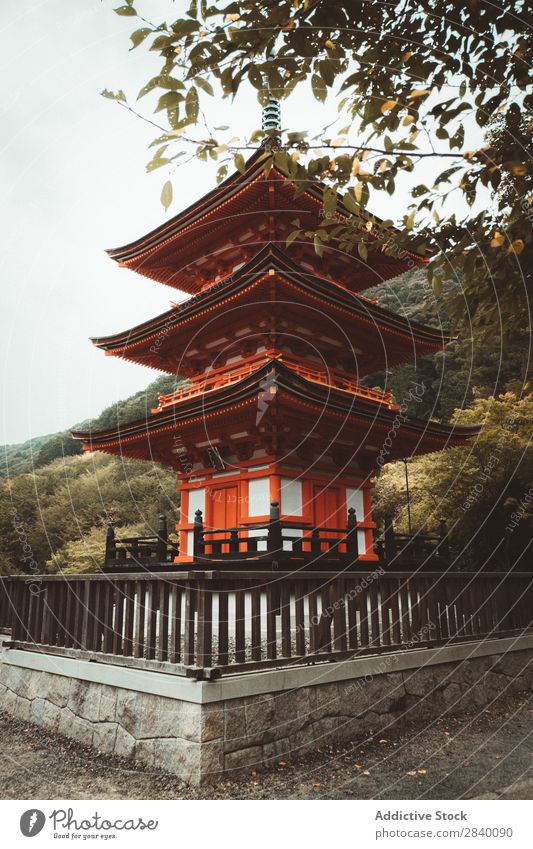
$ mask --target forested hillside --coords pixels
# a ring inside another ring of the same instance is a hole
[[[518,516],[514,537],[517,546],[527,545],[533,525],[532,497],[526,497],[533,478],[530,440],[533,429],[533,406],[525,372],[527,349],[525,338],[514,329],[508,338],[457,338],[445,352],[367,379],[366,383],[391,389],[399,403],[409,398],[413,381],[424,386],[420,402],[410,404],[412,415],[487,424],[473,449],[455,449],[409,462],[413,527],[434,526],[442,514],[450,524],[457,569],[500,563],[503,549],[498,547],[506,520],[504,504]],[[114,458],[99,454],[81,455],[80,445],[66,432],[3,448],[0,484],[0,572],[51,570],[85,571],[95,569],[102,561],[106,521],[112,520],[132,534],[154,529],[159,511],[166,512],[171,527],[179,511],[174,473],[157,465]],[[423,275],[410,274],[365,293],[387,308],[419,322],[448,327],[443,303],[436,300]],[[105,409],[90,425],[96,430],[146,416],[157,401],[158,393],[171,391],[177,383],[173,377],[163,375],[137,394]],[[407,530],[406,502],[403,463],[384,467],[376,486],[375,513],[378,521],[393,513],[400,528]]]

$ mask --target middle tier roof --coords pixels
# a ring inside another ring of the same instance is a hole
[[[130,329],[112,336],[93,338],[93,343],[110,355],[117,356],[165,372],[191,378],[205,371],[273,347],[344,370],[359,377],[386,369],[442,349],[451,339],[442,330],[422,325],[382,308],[372,301],[303,269],[277,246],[267,245],[236,272],[162,314]]]

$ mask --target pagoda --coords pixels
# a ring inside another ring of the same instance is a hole
[[[355,550],[360,560],[375,561],[371,496],[374,477],[379,464],[463,444],[479,430],[405,417],[390,393],[366,387],[363,377],[441,350],[450,339],[439,330],[412,322],[383,308],[360,293],[427,261],[412,251],[371,250],[367,262],[326,245],[320,257],[308,239],[296,240],[287,248],[287,238],[298,217],[303,230],[315,230],[321,221],[323,186],[319,181],[297,191],[292,176],[277,164],[265,169],[266,150],[258,150],[243,167],[193,205],[138,240],[107,252],[121,266],[191,295],[161,315],[120,333],[91,340],[106,353],[185,379],[146,418],[98,432],[74,432],[88,450],[158,462],[176,470],[181,499],[178,564],[194,561],[194,528],[199,516],[204,529],[241,529],[240,539],[261,536],[261,523],[268,523],[274,502],[284,531],[292,540],[301,537],[300,553],[312,530],[322,540],[334,529],[345,528],[348,511],[356,528]],[[350,218],[339,200],[337,215],[340,223]],[[233,551],[249,550],[239,543]],[[281,537],[280,549],[290,547]]]

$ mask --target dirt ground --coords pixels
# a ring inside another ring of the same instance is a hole
[[[0,782],[3,797],[9,799],[96,799],[115,798],[144,799],[310,799],[390,799],[533,798],[533,703],[529,693],[515,699],[512,705],[496,706],[476,714],[438,720],[426,728],[414,727],[397,734],[384,732],[371,739],[359,740],[340,746],[321,746],[309,756],[292,761],[282,759],[270,769],[238,780],[222,779],[211,787],[189,788],[176,777],[134,766],[129,762],[97,753],[78,744],[0,714]]]

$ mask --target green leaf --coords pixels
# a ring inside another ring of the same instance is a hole
[[[311,85],[313,93],[316,99],[322,102],[326,101],[327,93],[327,89],[325,84],[321,77],[314,73],[311,78]]]
[[[117,15],[124,16],[137,16],[137,13],[134,8],[130,5],[125,5],[115,8],[114,10]]]
[[[234,162],[235,166],[240,173],[244,173],[246,165],[245,160],[242,154],[236,153],[234,157]]]
[[[351,213],[355,214],[359,214],[360,210],[360,206],[350,190],[344,194],[343,201],[344,205]]]
[[[432,280],[432,286],[434,293],[436,297],[440,297],[442,294],[442,282],[441,278],[436,275],[433,275]]]
[[[199,111],[199,101],[198,94],[197,90],[195,86],[191,86],[187,94],[185,101],[185,106],[186,114],[189,119],[194,121],[197,119]]]
[[[314,247],[316,254],[320,257],[322,257],[324,252],[324,246],[321,241],[318,233],[317,232],[314,236]]]
[[[325,219],[330,219],[334,217],[337,210],[337,194],[333,188],[326,186],[323,191],[323,210]]]
[[[413,209],[408,216],[407,215],[404,219],[405,226],[408,231],[412,230],[414,225],[415,217],[416,213],[416,209]]]
[[[164,185],[161,194],[161,203],[167,211],[172,202],[173,196],[173,192],[172,183],[168,179]]]
[[[289,247],[295,239],[299,236],[301,232],[300,229],[294,229],[288,236],[286,240],[286,246]]]
[[[121,90],[114,92],[105,89],[101,92],[101,96],[110,99],[126,102],[126,97],[123,91]]]
[[[130,49],[132,50],[136,47],[140,45],[153,31],[152,29],[145,27],[139,29],[135,31],[130,35],[130,39],[133,45]]]
[[[363,241],[359,241],[357,247],[359,255],[364,262],[366,262],[368,258],[368,250],[365,243]]]
[[[184,36],[188,35],[200,29],[200,25],[198,21],[195,20],[179,19],[173,23],[171,28],[174,35],[180,38]]]
[[[321,76],[326,85],[331,87],[333,85],[335,78],[335,67],[339,64],[334,62],[330,59],[324,59],[319,62],[318,67]]]
[[[194,80],[197,86],[207,93],[208,95],[213,96],[214,92],[212,85],[208,81],[201,77],[195,77]]]

